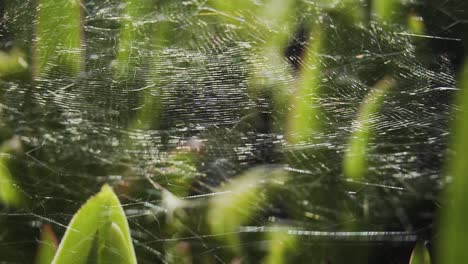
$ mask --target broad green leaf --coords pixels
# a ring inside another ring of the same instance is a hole
[[[456,98],[456,105],[460,108],[456,113],[456,119],[452,127],[453,135],[451,141],[451,148],[454,153],[448,157],[446,169],[446,176],[451,181],[444,196],[445,202],[444,206],[441,211],[441,217],[439,229],[440,237],[438,240],[438,263],[451,264],[458,264],[462,260],[468,260],[468,252],[467,248],[468,242],[468,227],[467,223],[468,219],[468,196],[467,192],[468,188],[468,136],[468,61],[467,61],[460,75],[459,87],[460,89]]]
[[[128,251],[128,244],[122,231],[118,225],[114,223],[109,222],[100,229],[98,235],[99,243],[98,263],[101,264],[109,263],[107,264],[126,263],[133,263],[129,257],[132,255]]]
[[[413,251],[410,259],[409,264],[431,264],[431,260],[429,252],[425,245],[423,241],[419,241],[416,245]]]
[[[52,263],[55,264],[72,264],[87,263],[89,254],[96,234],[101,245],[109,245],[110,247],[119,249],[121,263],[136,263],[136,258],[131,240],[128,224],[123,210],[117,197],[113,191],[108,185],[104,185],[99,193],[87,201],[73,217],[62,240]],[[107,251],[99,251],[107,254]],[[102,259],[99,255],[97,259]],[[114,241],[107,241],[110,239]]]
[[[264,264],[282,264],[287,263],[286,257],[288,252],[293,251],[295,247],[297,241],[295,236],[288,234],[286,228],[277,227],[279,228],[274,228],[272,232],[268,233],[269,248],[267,257],[263,261]]]
[[[319,115],[321,111],[319,104],[321,80],[321,65],[320,52],[322,51],[323,41],[323,33],[317,25],[316,29],[307,49],[304,60],[303,67],[300,71],[299,79],[296,91],[294,92],[291,104],[291,109],[289,114],[288,135],[288,141],[293,144],[309,140],[313,138],[314,134],[320,131]]]
[[[362,179],[366,175],[368,166],[367,164],[368,146],[372,136],[374,120],[378,115],[386,96],[391,89],[396,86],[396,81],[392,78],[386,77],[374,86],[362,102],[354,124],[352,133],[349,140],[343,162],[343,168],[345,176],[349,177],[356,180]]]
[[[282,173],[265,169],[254,169],[232,180],[232,181],[216,191],[222,194],[211,200],[207,215],[208,223],[212,233],[222,235],[226,242],[230,245],[239,245],[238,228],[239,226],[246,223],[253,218],[256,212],[266,200],[265,193],[261,191],[267,189],[266,180],[273,181],[281,181]],[[238,247],[234,247],[234,250],[238,250]]]
[[[37,22],[35,35],[36,39],[34,57],[34,76],[39,77],[56,70],[74,75],[78,75],[83,69],[83,58],[82,5],[81,0],[37,0],[37,12],[36,16]]]
[[[43,225],[43,229],[41,233],[41,238],[36,258],[36,264],[50,264],[53,259],[57,249],[58,243],[57,239],[50,224]]]

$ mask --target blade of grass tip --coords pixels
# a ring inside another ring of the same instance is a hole
[[[35,37],[34,68],[34,78],[40,77],[54,70],[59,70],[74,76],[78,75],[83,69],[83,43],[82,20],[82,5],[81,0],[37,0],[36,26]]]
[[[468,227],[467,223],[468,217],[468,205],[467,201],[468,197],[467,191],[468,187],[468,161],[468,94],[468,60],[465,64],[460,75],[459,88],[455,105],[460,108],[456,113],[456,119],[452,126],[453,135],[451,141],[451,149],[454,153],[448,157],[446,168],[446,177],[451,181],[444,194],[445,205],[441,210],[439,228],[440,237],[437,242],[437,257],[438,263],[451,264],[460,263],[460,261],[468,259],[468,250],[465,248],[468,243]]]
[[[57,249],[58,244],[58,240],[57,239],[50,224],[45,224],[43,227],[41,234],[41,239],[39,245],[35,263],[38,264],[50,264],[52,261]]]
[[[366,176],[368,164],[367,163],[368,147],[372,134],[374,119],[378,114],[384,102],[385,97],[392,88],[396,86],[396,81],[390,77],[386,77],[374,86],[362,102],[353,127],[353,131],[348,142],[343,162],[343,169],[345,176],[355,180],[361,179]]]
[[[207,214],[208,224],[213,234],[222,235],[222,239],[229,245],[230,245],[235,253],[240,253],[238,231],[238,227],[252,219],[259,208],[262,208],[261,204],[265,201],[266,197],[261,193],[265,188],[265,179],[271,180],[275,179],[280,181],[282,177],[282,173],[263,169],[254,169],[233,180],[217,191],[224,194],[220,195],[210,201],[209,208]]]
[[[287,229],[284,227],[273,228],[275,231],[268,233],[268,237],[269,245],[268,254],[263,261],[263,264],[280,264],[287,263],[286,259],[288,251],[293,251],[295,247],[297,241],[296,237],[291,235],[287,233]]]
[[[373,0],[371,5],[372,9],[372,13],[375,19],[380,23],[384,25],[390,25],[396,22],[401,14],[402,10],[401,9],[402,5],[401,0]]]
[[[319,117],[320,111],[319,102],[321,81],[321,65],[320,52],[322,51],[323,41],[323,33],[318,24],[314,30],[314,34],[307,48],[302,68],[300,72],[297,88],[293,95],[290,108],[287,136],[288,141],[293,144],[311,140],[315,133],[319,132],[320,128]]]
[[[410,264],[431,264],[431,260],[429,252],[423,241],[418,241],[411,255],[411,257],[409,263]]]
[[[101,235],[105,234],[105,237],[99,237],[99,241],[106,241],[109,239],[115,239],[117,235],[123,244],[119,246],[121,259],[126,263],[136,263],[136,258],[131,239],[128,224],[123,210],[117,197],[113,191],[108,185],[104,185],[99,193],[88,200],[73,217],[61,242],[52,262],[53,264],[84,263],[88,263],[88,256],[91,250],[95,235]],[[116,241],[108,242],[115,246]],[[111,227],[109,232],[109,224],[117,226]],[[119,232],[113,230],[118,226]],[[99,255],[97,259],[102,259]]]

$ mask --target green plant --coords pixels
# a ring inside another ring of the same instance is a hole
[[[99,193],[88,200],[73,217],[61,242],[51,264],[88,263],[90,258],[95,258],[98,263],[124,263],[133,264],[137,263],[131,239],[127,220],[121,205],[117,197],[113,191],[108,185],[104,185]]]

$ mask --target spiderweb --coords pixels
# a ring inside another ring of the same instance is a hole
[[[240,10],[234,18],[222,13],[212,1],[195,0],[173,1],[153,1],[155,6],[133,23],[151,28],[163,23],[171,25],[170,36],[162,42],[153,42],[148,32],[141,30],[128,59],[137,62],[120,77],[115,74],[122,24],[129,19],[123,15],[126,4],[116,0],[100,0],[83,2],[83,44],[84,72],[72,77],[57,69],[33,80],[24,76],[1,79],[1,137],[4,142],[16,142],[20,147],[7,155],[11,170],[22,192],[34,202],[29,209],[2,208],[0,212],[0,263],[29,263],[34,257],[40,226],[49,222],[60,237],[75,211],[106,182],[111,183],[122,201],[130,224],[139,263],[177,263],[181,252],[189,252],[194,263],[234,263],[226,245],[218,240],[226,234],[211,233],[206,226],[209,200],[226,194],[218,189],[252,168],[260,168],[267,174],[277,171],[287,174],[287,179],[271,193],[266,187],[258,196],[269,196],[268,202],[259,204],[254,215],[235,231],[243,238],[238,246],[244,250],[243,261],[255,263],[266,253],[264,233],[275,232],[274,223],[288,226],[291,235],[299,237],[294,263],[335,259],[335,251],[353,255],[371,251],[368,260],[393,263],[405,258],[417,239],[431,240],[439,193],[444,185],[443,166],[454,108],[451,103],[455,88],[456,61],[451,53],[433,47],[461,45],[461,41],[446,34],[461,21],[455,12],[444,7],[407,2],[407,8],[437,14],[441,10],[446,11],[446,24],[431,26],[426,35],[413,34],[402,27],[385,27],[373,21],[359,27],[350,26],[343,17],[330,11],[338,4],[331,1],[299,1],[303,9],[288,15],[293,30],[271,25],[253,10]],[[320,82],[323,91],[317,101],[323,130],[314,134],[314,140],[293,144],[288,142],[286,121],[291,107],[285,99],[293,97],[303,68],[316,66],[304,64],[304,51],[314,37],[313,23],[318,23],[326,34],[326,46],[318,55],[321,66]],[[386,95],[381,110],[371,120],[372,138],[369,144],[368,176],[361,180],[344,177],[341,165],[362,101],[375,84],[389,73],[397,80],[399,86]],[[29,75],[32,71],[36,1],[2,1],[1,40],[3,50],[22,49],[27,60]],[[265,55],[263,41],[275,35],[286,34],[288,40],[277,57]],[[174,211],[155,184],[169,191],[189,206]],[[260,9],[269,1],[252,1],[252,5]],[[312,248],[332,252],[311,256]]]

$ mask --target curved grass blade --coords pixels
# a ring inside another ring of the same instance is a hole
[[[41,240],[39,244],[38,252],[36,258],[36,264],[49,264],[51,263],[53,259],[57,249],[58,243],[57,239],[50,224],[45,224],[41,233]]]
[[[218,196],[210,201],[207,218],[210,229],[213,234],[222,234],[225,242],[232,246],[234,251],[238,253],[240,249],[237,246],[239,245],[238,228],[241,224],[244,224],[254,217],[256,211],[263,207],[260,205],[265,202],[266,196],[261,192],[267,188],[265,183],[266,179],[273,180],[281,180],[282,173],[271,171],[264,169],[254,169],[246,173],[233,180],[218,191],[223,194]]]
[[[52,263],[54,264],[87,263],[88,259],[95,236],[98,235],[98,240],[101,244],[110,245],[114,248],[119,249],[120,262],[113,263],[136,263],[136,256],[131,241],[130,233],[127,221],[121,205],[117,197],[113,191],[108,185],[104,185],[99,193],[87,201],[73,217],[62,240]],[[98,255],[98,260],[103,258]],[[115,241],[107,241],[112,238]],[[118,227],[118,231],[114,230]]]
[[[455,104],[459,109],[456,114],[456,119],[452,127],[453,135],[451,141],[451,148],[453,151],[453,155],[449,156],[446,166],[446,176],[451,181],[444,195],[445,205],[441,211],[441,218],[439,227],[440,237],[438,241],[438,263],[451,264],[455,264],[468,259],[468,251],[466,247],[468,243],[468,227],[467,223],[468,219],[468,205],[467,201],[468,197],[467,193],[468,185],[468,136],[468,62],[466,62],[460,75],[459,90]]]
[[[368,166],[367,164],[368,148],[369,142],[371,139],[373,129],[372,129],[374,121],[373,120],[378,114],[384,102],[385,97],[392,88],[396,86],[396,82],[393,78],[387,77],[377,83],[372,89],[361,104],[354,126],[353,131],[350,137],[344,158],[343,165],[344,175],[355,180],[362,179],[366,175]]]
[[[409,264],[431,264],[431,260],[429,252],[423,241],[419,241],[416,245],[413,251],[410,259]]]
[[[82,5],[81,0],[38,0],[37,11],[37,20],[35,36],[34,73],[34,77],[39,77],[56,70],[76,76],[83,70],[83,44],[82,21]]]
[[[301,70],[297,88],[293,96],[291,104],[291,110],[289,114],[288,135],[288,141],[293,144],[311,140],[314,134],[320,130],[320,124],[318,120],[319,119],[320,109],[318,101],[320,97],[320,82],[322,66],[321,65],[320,52],[322,51],[323,41],[323,33],[318,25],[314,31],[314,35],[307,49],[304,60],[303,67]]]

